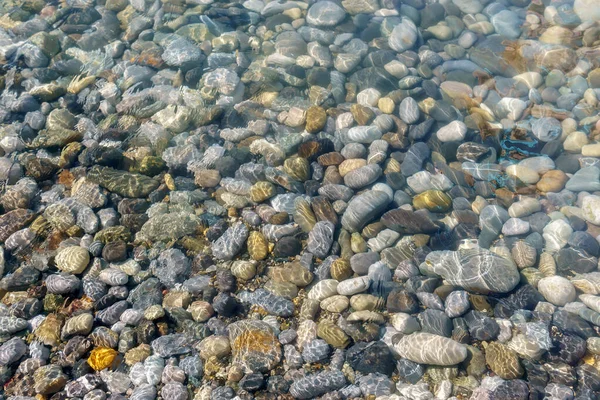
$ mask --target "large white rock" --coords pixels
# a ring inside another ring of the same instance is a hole
[[[563,306],[568,303],[574,301],[576,298],[576,293],[574,285],[566,278],[559,276],[543,277],[538,283],[538,290],[544,297],[547,301],[557,306]]]
[[[418,332],[403,337],[395,346],[395,348],[402,358],[403,357],[420,364],[425,364],[445,366],[455,365],[465,360],[467,356],[467,348],[462,344],[451,339],[438,335],[422,332]]]
[[[439,129],[437,133],[437,137],[441,142],[445,142],[462,141],[465,137],[467,131],[467,127],[464,122],[460,121],[452,121],[452,122]]]
[[[600,21],[600,3],[596,0],[575,0],[573,7],[574,11],[579,17],[583,21]]]
[[[583,198],[582,207],[583,217],[589,222],[595,225],[600,225],[600,196],[590,195]]]
[[[415,44],[417,40],[418,36],[418,31],[416,26],[409,18],[403,17],[401,23],[395,26],[390,36],[388,41],[390,48],[398,52],[403,52],[412,48]]]

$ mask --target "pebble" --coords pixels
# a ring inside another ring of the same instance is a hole
[[[65,248],[57,254],[55,261],[57,266],[61,271],[69,273],[78,274],[82,273],[90,262],[89,252],[85,249],[78,246],[71,246]]]
[[[451,339],[429,333],[417,332],[403,337],[395,346],[395,348],[401,356],[411,361],[422,364],[427,364],[445,366],[455,365],[463,361],[467,356],[467,350],[465,346]]]
[[[439,251],[430,253],[426,258],[429,270],[444,277],[449,283],[457,285],[469,290],[483,293],[496,292],[504,293],[513,289],[519,281],[519,277],[516,266],[510,259],[506,259],[486,250],[476,248],[467,250],[451,251]]]
[[[458,142],[464,140],[467,132],[467,127],[464,122],[458,121],[452,121],[452,122],[444,126],[438,130],[436,134],[438,139],[442,142]]]
[[[395,26],[391,33],[389,37],[388,43],[390,48],[397,52],[401,53],[412,48],[415,44],[418,38],[417,29],[414,23],[408,18],[404,17],[399,24]]]
[[[541,279],[538,283],[538,290],[548,302],[558,306],[562,306],[575,300],[576,296],[575,288],[569,280],[560,276],[549,276]]]

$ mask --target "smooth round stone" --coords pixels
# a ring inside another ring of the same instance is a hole
[[[331,279],[326,279],[316,283],[310,290],[307,296],[309,299],[313,299],[319,301],[319,302],[327,298],[338,294],[337,288],[339,284],[337,280]]]
[[[388,63],[384,65],[384,69],[390,74],[398,79],[401,79],[408,75],[409,73],[407,66],[401,62],[397,60],[393,60]]]
[[[507,175],[511,176],[518,179],[522,182],[526,184],[536,184],[539,180],[539,176],[537,172],[531,169],[526,167],[519,164],[514,164],[506,168]]]
[[[543,142],[549,142],[557,139],[561,136],[562,130],[561,122],[554,118],[550,117],[542,117],[534,122],[532,125],[532,131],[534,136],[538,139]]]
[[[414,46],[418,38],[418,30],[414,23],[408,18],[402,16],[401,22],[395,26],[390,35],[388,41],[390,48],[400,53],[410,49]]]
[[[452,199],[445,193],[441,191],[437,190],[428,190],[424,192],[417,195],[413,199],[413,206],[418,210],[424,208],[432,212],[446,212],[451,208],[452,204]]]
[[[426,332],[446,337],[450,337],[452,333],[452,323],[449,317],[446,316],[442,311],[430,309],[427,309],[419,314],[418,317],[419,322],[422,328],[422,332]]]
[[[593,166],[582,168],[573,175],[567,182],[565,186],[566,189],[575,192],[587,191],[591,192],[600,190],[600,168]],[[561,170],[565,170],[562,167]]]
[[[492,24],[494,27],[497,34],[501,35],[510,39],[517,39],[521,34],[521,28],[522,22],[516,13],[512,11],[508,10],[503,10],[493,15],[491,19]]]
[[[600,338],[598,337],[591,337],[587,339],[587,350],[591,353],[596,355],[600,354]]]
[[[580,131],[576,131],[569,134],[563,143],[563,147],[565,151],[572,153],[580,153],[583,147],[589,143],[589,139],[585,133]]]
[[[361,55],[356,54],[340,53],[335,58],[333,62],[335,69],[342,73],[346,74],[350,72],[356,68],[360,63],[362,59]]]
[[[306,122],[305,129],[310,133],[317,133],[321,131],[325,126],[327,118],[327,115],[325,111],[322,107],[312,106],[306,112]],[[330,3],[325,1],[324,3]]]
[[[545,173],[537,183],[536,187],[539,191],[544,192],[550,192],[557,193],[561,191],[564,187],[569,178],[563,171],[559,170],[552,170]]]
[[[329,312],[340,313],[344,311],[348,308],[349,304],[349,300],[347,296],[341,295],[336,295],[331,297],[330,297],[321,301],[320,305],[322,309]]]
[[[367,191],[354,197],[349,203],[341,219],[342,226],[347,230],[352,233],[359,231],[361,229],[374,218],[382,213],[390,202],[388,195],[386,193],[379,191]]]
[[[328,221],[320,221],[315,224],[308,237],[307,246],[307,251],[320,258],[325,258],[329,252],[334,239],[333,237],[335,229],[334,224]]]
[[[420,111],[417,102],[411,97],[407,97],[400,102],[399,109],[399,116],[405,123],[409,124],[413,124],[419,120],[420,116]]]
[[[582,21],[589,21],[591,22],[600,20],[600,8],[595,0],[576,0],[573,4],[573,10]]]
[[[511,218],[507,221],[506,221],[502,228],[502,233],[507,236],[511,236],[522,235],[528,233],[530,229],[530,223],[519,218]]]
[[[551,222],[544,227],[543,233],[543,237],[545,241],[546,251],[557,251],[564,247],[568,242],[569,237],[573,232],[573,230],[569,223],[562,219],[558,219]]]
[[[55,258],[55,262],[58,269],[64,272],[75,274],[79,274],[83,272],[87,266],[90,260],[89,253],[87,249],[77,246],[69,246],[60,251]]]
[[[354,143],[349,143],[344,146],[340,152],[345,159],[356,159],[365,158],[367,154],[367,149],[362,143],[356,143],[352,142]]]
[[[596,143],[592,144],[587,144],[581,147],[581,153],[583,156],[594,157],[600,157],[600,143]]]
[[[454,121],[439,129],[436,134],[438,139],[442,142],[451,142],[460,141],[464,140],[467,130],[467,126],[461,121]]]
[[[342,295],[349,296],[360,293],[368,289],[370,282],[368,276],[361,276],[363,277],[352,278],[339,283],[337,287],[338,293]]]
[[[451,318],[455,318],[461,316],[467,312],[470,307],[469,297],[467,292],[458,290],[450,293],[447,297],[445,301],[445,312],[447,316]]]
[[[308,11],[306,18],[307,22],[312,25],[322,27],[330,27],[339,24],[346,16],[345,10],[335,3],[330,1],[320,1],[313,4]]]
[[[445,337],[423,332],[418,332],[403,337],[394,347],[401,357],[420,364],[425,364],[445,366],[455,365],[465,360],[468,352],[466,346],[451,339]]]
[[[378,100],[378,104],[377,105],[380,110],[384,113],[387,114],[391,114],[393,113],[395,108],[395,104],[394,102],[391,98],[387,97],[383,97]]]
[[[379,128],[375,126],[357,126],[350,129],[340,134],[340,140],[345,144],[355,143],[370,144],[374,141],[381,139],[383,134]]]
[[[344,177],[344,184],[352,189],[359,189],[364,187],[374,182],[381,176],[382,172],[381,167],[377,164],[370,164],[365,166],[358,168],[348,173]]]
[[[540,202],[536,199],[527,197],[529,198],[524,198],[520,201],[514,203],[509,207],[508,212],[510,217],[517,218],[524,217],[532,214],[541,210],[541,206]]]
[[[538,290],[548,302],[558,306],[563,306],[568,303],[574,301],[576,297],[576,293],[575,288],[569,280],[560,276],[543,277],[538,283]]]
[[[577,231],[572,233],[568,242],[569,246],[583,250],[590,254],[594,256],[598,256],[600,249],[600,245],[594,237],[590,234],[586,232]]]
[[[376,89],[372,88],[368,88],[358,93],[357,98],[357,103],[364,106],[375,107],[380,99],[382,94]]]
[[[453,33],[452,29],[449,27],[445,25],[438,25],[440,24],[427,28],[427,32],[429,32],[437,39],[442,41],[446,41],[452,39]]]
[[[550,157],[546,156],[539,156],[527,158],[518,163],[519,165],[533,170],[538,174],[542,174],[551,170],[555,168],[555,163]]]
[[[359,168],[361,168],[367,165],[367,159],[357,158],[359,159],[347,159],[342,162],[338,167],[338,171],[341,177],[345,177],[349,173]]]
[[[520,119],[524,111],[527,107],[527,103],[521,99],[511,98],[505,97],[500,100],[496,106],[495,111],[496,115],[500,118],[508,118],[513,121],[516,121]]]
[[[456,251],[436,251],[429,253],[426,257],[426,261],[419,266],[422,273],[433,273],[441,276],[450,283],[462,287],[467,290],[485,294],[491,292],[506,293],[512,290],[518,283],[520,279],[517,268],[510,258],[504,258],[488,250],[478,247]]]
[[[595,225],[600,225],[600,196],[590,195],[583,198],[581,209],[582,211],[582,215],[585,220]]]

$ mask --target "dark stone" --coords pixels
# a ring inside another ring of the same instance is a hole
[[[158,332],[156,326],[152,321],[146,320],[142,320],[139,325],[135,329],[137,342],[140,344],[148,344],[152,342],[157,336]]]
[[[234,177],[236,172],[240,165],[237,160],[230,156],[225,156],[216,160],[215,163],[214,168],[219,171],[220,175],[223,177]]]
[[[233,275],[230,270],[219,270],[216,275],[215,284],[216,288],[222,292],[231,292],[235,291],[236,287],[236,279]]]
[[[489,156],[491,151],[489,146],[483,144],[472,142],[465,142],[459,146],[456,153],[456,157],[458,161],[465,162],[479,162],[483,159]]]
[[[411,146],[408,152],[407,152],[401,165],[401,173],[407,177],[412,175],[422,169],[423,162],[429,158],[431,151],[425,143],[421,142],[418,142]]]
[[[397,367],[399,376],[411,384],[415,384],[420,381],[420,380],[424,374],[424,370],[423,366],[407,359],[400,359],[397,363]]]
[[[229,227],[226,220],[222,219],[220,220],[219,220],[211,226],[210,226],[206,232],[206,237],[209,241],[213,242],[220,238],[225,232]]]
[[[406,313],[411,314],[417,313],[419,309],[419,305],[418,298],[414,294],[409,292],[405,290],[393,290],[389,295],[387,299],[387,310],[393,313],[398,312],[402,312]]]
[[[565,334],[574,334],[585,339],[595,336],[595,331],[587,322],[577,315],[568,312],[564,310],[558,310],[554,312],[552,319],[552,323]]]
[[[468,326],[470,334],[474,339],[484,341],[490,341],[495,339],[500,332],[500,328],[496,321],[481,312],[472,310],[465,314],[464,319]]]
[[[530,392],[528,384],[524,381],[519,379],[515,379],[511,380],[507,380],[503,382],[492,392],[491,399],[496,400],[526,400],[530,399]]]
[[[382,217],[381,220],[387,228],[389,228],[404,234],[409,234],[424,233],[428,234],[437,232],[439,228],[430,218],[428,214],[424,212],[414,211],[402,209],[397,209],[386,212]]]
[[[579,389],[586,388],[592,391],[600,391],[600,375],[597,369],[590,365],[584,363],[575,369],[578,377],[578,381]]]
[[[427,309],[419,314],[418,318],[423,332],[427,332],[441,336],[450,337],[452,334],[453,327],[451,319],[442,311],[430,309]]]
[[[597,257],[599,253],[600,249],[600,245],[593,236],[586,232],[579,231],[575,231],[570,235],[568,242],[569,246],[579,249],[584,251],[592,256]]]
[[[245,375],[240,381],[239,386],[243,389],[252,392],[259,390],[263,387],[264,383],[263,375],[259,373],[253,373]]]
[[[571,247],[561,249],[555,256],[557,271],[560,275],[566,276],[591,272],[597,269],[598,265],[598,259],[595,257],[588,254],[585,250]]]
[[[545,301],[544,297],[531,285],[523,285],[516,291],[505,298],[499,300],[494,309],[494,316],[502,318],[510,318],[516,310],[522,309],[527,310],[533,310],[538,303],[538,302]]]
[[[125,242],[121,241],[113,241],[115,242],[110,242],[106,244],[103,248],[102,252],[102,256],[106,261],[111,262],[116,262],[121,261],[126,259],[127,255],[127,246]]]
[[[277,241],[274,247],[273,253],[275,257],[292,257],[298,255],[302,250],[302,245],[299,239],[290,236],[286,236]]]
[[[212,304],[215,311],[219,314],[225,317],[229,317],[233,316],[236,312],[238,307],[238,303],[236,299],[230,295],[225,293],[219,293],[213,300]]]
[[[564,172],[573,174],[577,172],[581,168],[577,155],[571,154],[563,153],[554,160],[556,169],[560,170]]]
[[[349,348],[346,354],[346,360],[354,370],[358,371],[364,374],[375,373],[380,373],[389,376],[391,376],[394,370],[394,358],[388,346],[384,343],[380,341],[370,343],[360,342]]]
[[[563,335],[553,335],[553,347],[549,352],[548,358],[552,361],[559,362],[563,362],[570,365],[574,365],[582,358],[586,351],[586,340],[576,335]]]
[[[465,322],[464,318],[454,318],[452,321],[453,325],[453,329],[452,333],[451,338],[457,342],[465,344],[470,342],[471,340],[467,323]]]
[[[267,391],[271,393],[287,393],[289,389],[291,383],[286,380],[283,376],[279,375],[269,376],[267,382]]]
[[[357,85],[359,92],[368,88],[375,88],[383,94],[385,94],[397,88],[397,80],[388,73],[385,69],[376,67],[370,67],[359,70],[350,77],[349,81]]]
[[[440,285],[441,281],[439,278],[431,277],[419,276],[415,276],[408,279],[405,284],[405,288],[412,293],[424,292],[431,293]],[[416,260],[415,264],[419,264],[424,261]],[[417,255],[414,256],[417,257]]]
[[[327,87],[330,83],[330,73],[326,68],[322,67],[314,67],[309,70],[307,77],[308,84],[312,86],[316,86]]]
[[[576,382],[576,376],[575,369],[571,366],[567,364],[563,363],[551,362],[546,362],[543,366],[548,374],[550,383],[554,383],[569,386],[573,386]]]
[[[539,364],[530,360],[524,359],[521,362],[526,372],[527,376],[527,380],[529,384],[535,387],[542,389],[547,385],[549,377],[545,369]]]
[[[537,212],[528,217],[522,218],[524,220],[530,223],[530,227],[531,231],[543,234],[543,230],[550,221],[551,220],[546,213],[542,212]]]

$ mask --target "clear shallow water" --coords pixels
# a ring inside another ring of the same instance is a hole
[[[595,0],[560,1],[378,0],[239,2],[180,0],[35,1],[0,0],[0,295],[0,376],[6,398],[28,398],[39,395],[55,398],[218,399],[287,396],[295,398],[491,398],[495,399],[560,398],[595,399],[600,385],[597,367],[599,312],[600,158],[598,100],[600,92],[600,4]]]

